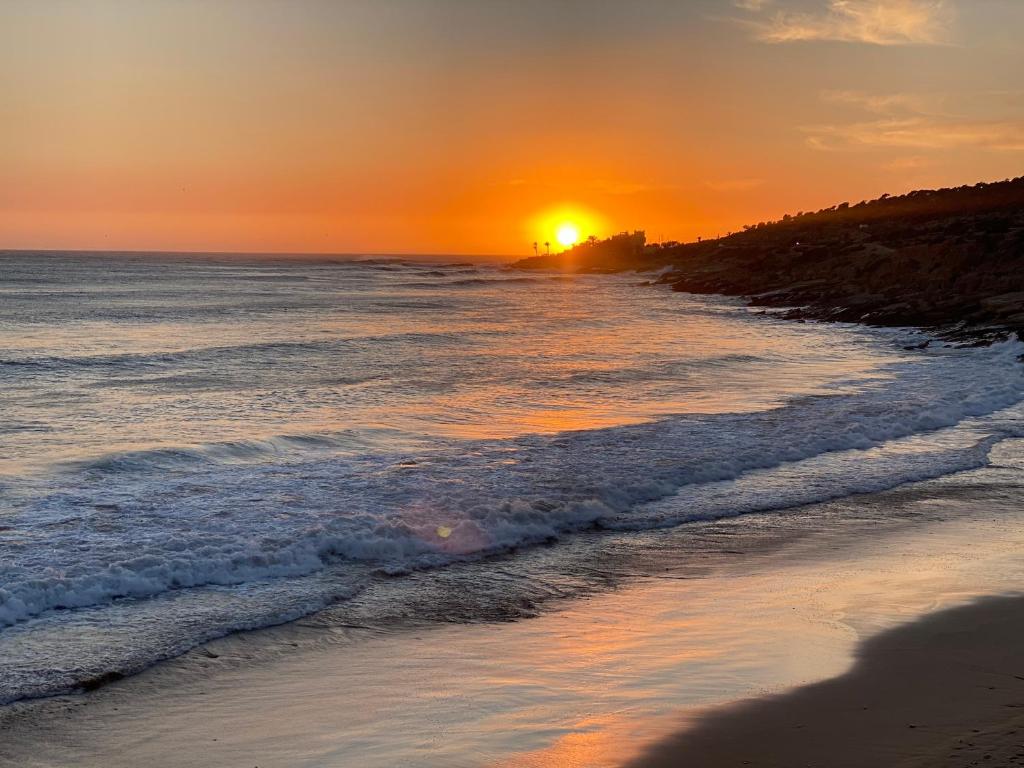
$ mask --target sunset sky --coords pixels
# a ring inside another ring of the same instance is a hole
[[[583,236],[643,227],[653,240],[707,237],[782,214],[918,188],[1000,179],[1024,174],[1024,0],[355,0],[62,2],[1,0],[0,19],[0,248],[55,248],[335,252],[527,254],[563,214],[580,222]]]

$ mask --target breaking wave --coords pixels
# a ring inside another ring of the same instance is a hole
[[[892,378],[858,394],[810,397],[763,413],[673,417],[639,425],[503,440],[451,441],[419,455],[371,454],[310,460],[303,448],[335,446],[327,437],[284,437],[271,442],[111,456],[83,467],[80,487],[36,499],[20,516],[34,522],[33,544],[4,564],[0,624],[9,625],[51,610],[83,607],[203,585],[226,585],[310,574],[340,559],[367,561],[394,573],[548,541],[591,527],[638,529],[786,507],[885,488],[983,465],[995,441],[1024,434],[1016,415],[992,416],[1020,402],[1024,388],[1018,342],[976,351],[944,351],[892,366]],[[247,458],[293,450],[295,461],[246,465]],[[101,474],[127,472],[115,494]],[[59,572],[50,565],[55,551],[70,558]],[[189,468],[182,478],[167,470]]]

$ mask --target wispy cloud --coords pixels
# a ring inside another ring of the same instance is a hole
[[[940,94],[894,93],[881,94],[846,90],[826,90],[821,93],[821,98],[824,102],[856,107],[872,113],[889,115],[902,113],[925,114],[941,114],[941,106],[946,97]]]
[[[574,186],[578,189],[584,189],[590,192],[612,196],[622,196],[635,195],[653,191],[670,189],[670,186],[643,182],[635,182],[627,180],[620,180],[598,178],[587,180],[578,180]],[[562,186],[548,181],[520,177],[501,181],[494,182],[494,186],[547,188],[556,188]]]
[[[809,145],[815,149],[832,151],[861,148],[895,148],[925,150],[941,150],[972,147],[997,151],[1024,151],[1024,121],[977,121],[916,116],[901,118],[891,118],[840,125],[823,125],[806,128]]]
[[[651,191],[660,188],[658,185],[648,183],[624,181],[620,181],[605,179],[596,179],[590,183],[589,188],[595,192],[608,195],[625,196],[639,194]]]
[[[956,113],[945,109],[946,102],[953,98],[952,94],[930,93],[874,93],[830,90],[820,93],[824,102],[857,108],[866,114],[861,119],[843,124],[838,123],[817,125],[804,128],[809,146],[819,150],[834,151],[857,149],[890,148],[917,150],[945,150],[959,148],[977,148],[998,151],[1024,151],[1024,118],[1018,113],[996,114],[976,103],[972,109]],[[913,162],[919,167],[922,159],[917,157]]]
[[[928,168],[933,164],[929,158],[919,155],[908,156],[896,158],[881,166],[884,170],[902,173],[910,171],[919,171]]]
[[[758,17],[739,20],[752,29],[756,38],[766,43],[783,43],[807,41],[835,41],[884,45],[935,45],[948,43],[953,19],[953,8],[948,0],[826,0],[820,9],[811,11],[788,8],[774,8],[764,2],[741,2],[741,6]]]

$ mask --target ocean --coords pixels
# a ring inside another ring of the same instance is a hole
[[[783,321],[724,298],[675,294],[646,275],[568,275],[522,272],[460,258],[301,257],[7,252],[0,255],[0,703],[70,691],[138,670],[223,634],[291,621],[359,598],[371,583],[409,583],[425,597],[405,604],[410,621],[453,565],[501,557],[501,579],[466,596],[459,621],[519,616],[530,590],[547,590],[522,563],[541,546],[555,562],[564,548],[575,558],[605,532],[618,543],[671,527],[675,539],[705,521],[768,512],[783,515],[802,506],[984,467],[998,442],[1024,436],[1022,344],[1007,342],[984,348],[954,348],[915,330]],[[609,548],[594,545],[595,569]],[[641,555],[655,560],[664,553],[650,546]]]

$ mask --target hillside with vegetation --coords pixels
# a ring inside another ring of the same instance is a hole
[[[663,270],[658,282],[669,283],[677,291],[745,296],[755,305],[785,309],[788,317],[940,328],[949,336],[963,330],[971,337],[995,337],[1011,331],[1024,332],[1024,177],[1001,182],[915,192],[786,216],[777,221],[759,223],[727,237],[695,243],[646,246],[641,251],[620,252],[598,242],[583,244],[563,254],[518,262],[518,267],[589,271]]]

